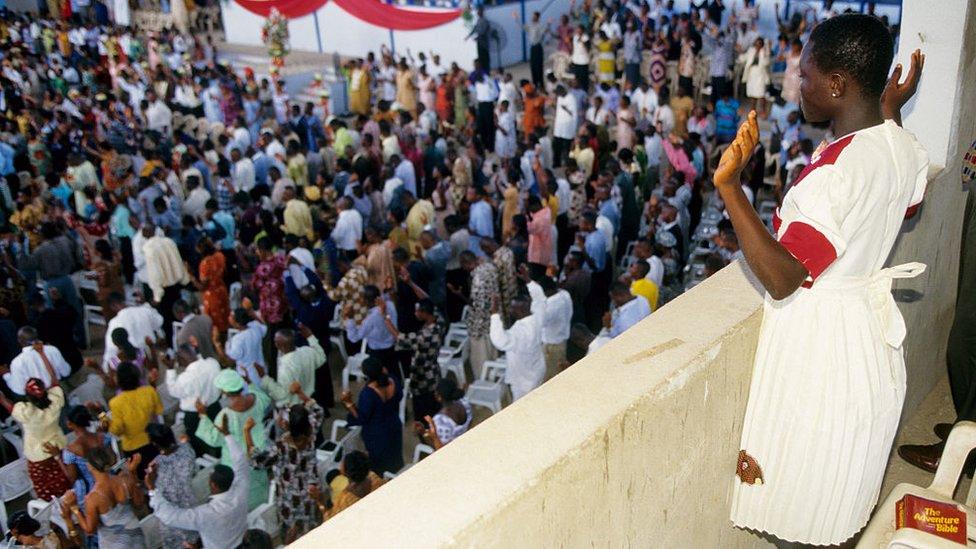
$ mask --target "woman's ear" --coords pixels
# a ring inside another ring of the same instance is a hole
[[[847,91],[848,84],[848,80],[845,75],[838,73],[831,73],[828,77],[828,89],[832,98],[839,98],[844,96]]]

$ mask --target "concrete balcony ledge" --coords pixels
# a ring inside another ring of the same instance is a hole
[[[295,543],[295,547],[493,547],[768,547],[766,540],[730,526],[728,511],[740,434],[762,314],[762,292],[743,263],[727,267],[535,391],[494,416]],[[930,265],[924,276],[897,284],[915,297],[899,301],[910,331],[906,342],[909,391],[906,414],[916,406],[944,373],[944,348],[955,299],[960,230],[965,196],[958,184],[958,170],[932,170],[932,190],[918,219],[906,224],[890,264],[916,259]]]
[[[667,532],[670,522],[682,525],[680,539],[685,539],[692,522],[723,520],[724,488],[715,490],[717,500],[680,487],[703,483],[731,486],[737,451],[738,425],[748,388],[762,299],[740,266],[733,264],[521,400],[486,421],[296,543],[295,547],[314,546],[317,539],[339,547],[431,547],[453,545],[480,547],[610,545],[648,545],[651,532]]]

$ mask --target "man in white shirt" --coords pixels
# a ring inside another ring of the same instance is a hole
[[[264,140],[267,144],[264,150],[265,154],[273,159],[277,159],[282,162],[286,156],[286,152],[285,148],[279,140],[274,135],[269,132],[263,133]]]
[[[109,361],[118,355],[119,350],[113,342],[111,336],[112,332],[118,328],[124,328],[128,335],[129,342],[138,349],[146,349],[146,338],[155,342],[163,325],[163,318],[158,311],[146,303],[126,307],[124,296],[118,293],[113,293],[108,296],[107,307],[114,313],[105,330],[105,350],[103,356],[102,367],[107,373]]]
[[[32,378],[36,378],[42,381],[49,389],[53,384],[44,361],[49,361],[54,371],[61,380],[71,374],[71,369],[57,348],[50,345],[45,345],[37,340],[37,332],[32,326],[23,326],[17,333],[18,341],[22,348],[21,352],[11,361],[9,371],[4,368],[0,369],[3,373],[2,377],[9,389],[18,395],[24,395],[27,381]]]
[[[609,329],[609,336],[613,339],[652,313],[647,300],[633,295],[627,285],[618,281],[611,286],[610,296],[615,308],[614,313],[607,312],[604,316],[604,327]]]
[[[498,312],[497,298],[493,301],[489,335],[491,342],[498,350],[506,352],[507,360],[506,377],[505,381],[510,385],[513,401],[517,400],[539,386],[544,380],[546,368],[542,347],[540,322],[538,317],[531,313],[529,301],[518,296],[510,305],[509,314],[515,321],[507,330]]]
[[[233,170],[232,179],[234,187],[237,191],[242,191],[249,192],[255,185],[255,168],[252,160],[242,154],[240,149],[236,146],[231,148],[230,156],[233,163]]]
[[[405,190],[409,191],[412,195],[417,196],[417,189],[416,174],[414,166],[412,162],[404,157],[401,161],[398,156],[391,159],[391,164],[396,165],[394,176],[402,181]]]
[[[172,122],[172,113],[169,107],[161,100],[156,95],[155,91],[149,90],[146,94],[146,98],[148,105],[145,111],[146,123],[149,130],[157,131],[165,137],[167,137],[171,134]]]
[[[156,474],[155,464],[149,466],[144,480],[149,491],[149,503],[158,519],[169,527],[195,531],[199,532],[203,547],[227,548],[240,546],[247,528],[249,482],[250,471],[247,457],[243,448],[236,438],[230,435],[226,423],[217,427],[224,435],[233,468],[220,464],[216,465],[210,477],[211,496],[206,503],[190,508],[183,508],[167,500],[164,495],[154,489]]]
[[[148,222],[143,224],[142,233],[146,240],[142,247],[145,260],[146,284],[151,292],[152,299],[164,320],[163,327],[168,340],[172,338],[173,305],[180,297],[181,288],[190,281],[180,253],[174,241],[165,236],[157,234],[155,226]]]
[[[560,85],[556,89],[557,98],[553,129],[553,141],[554,167],[560,167],[569,151],[570,145],[576,134],[577,130],[578,112],[577,103],[574,97],[568,93],[564,86]]]
[[[644,261],[649,265],[649,270],[646,278],[652,282],[660,289],[663,283],[664,269],[663,261],[658,256],[654,255],[654,251],[652,243],[646,239],[640,239],[636,244],[634,250],[634,256],[640,261]]]
[[[212,448],[195,436],[200,419],[196,407],[196,401],[201,401],[207,408],[207,414],[212,420],[221,409],[220,400],[220,392],[214,382],[221,369],[219,362],[212,358],[202,358],[193,346],[188,344],[178,347],[176,355],[176,367],[167,369],[165,379],[165,386],[170,395],[179,400],[179,409],[184,414],[183,421],[185,432],[190,438],[190,442],[198,456],[205,453],[216,455],[216,449]]]
[[[639,128],[653,120],[657,109],[658,101],[657,93],[649,86],[647,80],[642,80],[636,89],[631,92],[631,101],[635,111]]]
[[[338,211],[338,216],[331,235],[336,244],[337,248],[345,253],[346,257],[350,259],[356,255],[358,248],[358,244],[362,237],[363,220],[361,214],[354,208],[351,200],[347,197],[343,197],[337,201],[336,207]]]
[[[182,206],[182,213],[196,219],[200,218],[205,211],[205,205],[211,199],[211,194],[205,189],[201,183],[200,177],[196,175],[187,176],[185,181],[188,191],[188,195]]]
[[[553,279],[546,276],[537,281],[528,281],[527,288],[532,301],[532,313],[542,324],[541,338],[546,368],[545,380],[551,379],[558,373],[559,365],[566,360],[566,343],[570,335],[570,329],[573,312],[573,303],[570,294],[565,290],[560,288]]]

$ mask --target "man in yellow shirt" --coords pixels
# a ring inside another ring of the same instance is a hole
[[[315,238],[312,229],[312,221],[310,208],[306,202],[297,198],[295,189],[292,187],[286,187],[283,196],[283,201],[286,205],[283,214],[283,219],[284,223],[281,229],[287,234],[292,234],[301,237],[306,237],[311,241]]]
[[[649,264],[645,261],[637,261],[631,265],[628,274],[631,279],[630,290],[632,295],[643,297],[647,300],[652,312],[656,310],[659,296],[659,289],[655,283],[646,277],[649,271]]]

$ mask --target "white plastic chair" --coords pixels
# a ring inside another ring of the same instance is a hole
[[[106,326],[106,321],[104,317],[102,306],[85,304],[84,307],[84,316],[85,336],[90,346],[91,344],[91,334],[90,325]]]
[[[410,386],[411,382],[409,378],[404,378],[403,385],[403,395],[399,402],[399,416],[401,420],[401,424],[405,426],[406,409],[406,405],[408,397],[410,394]]]
[[[323,480],[328,471],[338,467],[346,453],[354,448],[355,441],[361,432],[361,428],[357,426],[350,428],[345,420],[335,420],[332,425],[330,439],[324,442],[316,451],[316,458],[319,477]],[[340,428],[347,431],[340,439],[339,435]]]
[[[27,463],[24,457],[0,467],[0,500],[3,504],[0,507],[0,529],[5,534],[7,531],[7,521],[6,502],[13,500],[31,492],[32,485],[28,475],[27,467]]]
[[[186,325],[182,322],[173,320],[172,325],[172,336],[171,347],[174,352],[178,350],[177,339],[178,332]]]
[[[264,531],[274,538],[279,533],[280,525],[278,519],[276,504],[276,483],[271,483],[269,489],[268,500],[249,512],[247,523],[249,529],[259,529]]]
[[[449,332],[459,332],[467,335],[467,321],[470,314],[470,305],[465,305],[462,310],[461,321],[452,323],[449,326]]]
[[[241,306],[242,298],[242,283],[238,281],[239,282],[233,282],[229,287],[229,302],[231,311]]]
[[[492,413],[496,413],[502,409],[502,398],[505,387],[504,379],[507,368],[507,363],[501,360],[491,360],[484,363],[480,379],[473,382],[468,388],[466,395],[471,405],[477,405],[488,408]]]
[[[448,372],[453,372],[460,387],[466,385],[466,377],[464,367],[469,355],[469,342],[467,334],[453,331],[449,331],[446,337],[438,358],[438,363],[440,367],[442,377],[446,377]]]
[[[922,531],[906,528],[895,531],[895,515],[896,503],[906,495],[910,494],[940,502],[954,504],[967,515],[967,535],[970,540],[976,538],[976,481],[970,488],[965,505],[954,502],[953,497],[965,464],[970,453],[976,446],[976,422],[963,421],[956,424],[947,439],[935,477],[927,488],[905,483],[898,484],[876,510],[856,547],[860,549],[874,549],[882,547],[905,549],[955,548],[959,549],[960,545]],[[891,540],[885,546],[885,540]]]
[[[43,526],[49,523],[53,523],[59,527],[63,532],[67,532],[68,528],[61,514],[60,507],[60,498],[55,498],[49,501],[40,499],[33,499],[28,502],[27,507],[28,515],[35,519]]]
[[[366,340],[364,339],[361,344],[360,352],[347,358],[342,373],[342,390],[345,391],[349,389],[349,377],[353,376],[361,380],[365,380],[365,375],[362,370],[362,363],[368,356],[366,350]]]
[[[412,462],[405,465],[401,470],[396,473],[388,472],[390,471],[384,472],[383,478],[386,480],[391,480],[402,474],[421,460],[421,456],[430,455],[435,452],[434,448],[425,444],[418,444],[414,449]]]
[[[159,549],[163,547],[163,542],[161,528],[161,523],[155,515],[150,514],[140,520],[140,525],[143,535],[146,549]]]

